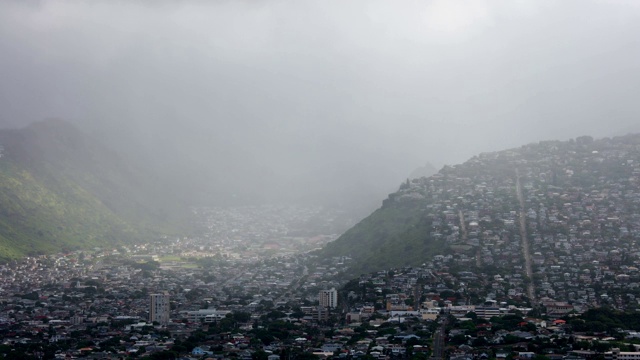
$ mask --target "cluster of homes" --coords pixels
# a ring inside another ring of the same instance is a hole
[[[586,137],[567,142],[545,142],[503,152],[482,154],[459,166],[447,167],[432,177],[411,180],[388,201],[418,201],[430,226],[429,239],[444,245],[442,253],[425,259],[421,266],[385,270],[340,282],[349,271],[349,257],[318,259],[306,251],[335,237],[323,230],[301,231],[314,217],[322,216],[321,224],[331,224],[333,215],[322,211],[286,208],[196,209],[202,236],[88,251],[33,257],[0,265],[0,356],[20,355],[47,358],[123,358],[170,352],[183,358],[285,359],[305,356],[345,358],[371,357],[380,359],[437,356],[447,353],[452,359],[527,358],[542,350],[548,358],[589,359],[600,352],[575,345],[582,342],[607,341],[603,336],[575,334],[563,320],[598,306],[628,311],[638,308],[640,293],[640,137],[630,136],[596,141]],[[632,358],[636,352],[608,349],[607,358]]]
[[[576,310],[575,306],[566,302],[544,300],[539,317],[526,317],[533,308],[525,297],[500,295],[489,285],[500,279],[494,275],[466,270],[453,271],[462,254],[434,256],[419,267],[388,270],[361,276],[343,286],[330,279],[347,268],[349,259],[335,258],[320,264],[305,256],[263,260],[250,265],[243,262],[194,267],[188,261],[182,266],[161,267],[149,260],[161,259],[163,254],[148,254],[152,244],[124,250],[125,254],[109,251],[82,252],[29,258],[0,267],[1,285],[0,331],[5,349],[33,349],[36,344],[45,350],[41,352],[61,358],[114,358],[138,357],[156,352],[174,351],[183,358],[280,358],[303,354],[321,357],[355,357],[372,356],[380,359],[427,356],[435,352],[433,338],[444,319],[450,318],[447,350],[454,358],[488,356],[527,356],[530,342],[553,338],[556,342],[568,341],[570,336],[560,317]],[[152,320],[152,299],[160,293],[169,301],[166,320],[161,315]],[[491,325],[495,318],[520,316],[518,324],[511,327]],[[588,350],[573,349],[563,344],[557,353],[586,356]],[[490,324],[475,324],[471,332],[468,328],[473,318],[486,319]]]
[[[458,166],[447,167],[432,177],[412,180],[391,198],[395,201],[421,201],[426,219],[431,223],[431,240],[445,243],[450,251],[443,255],[452,257],[457,268],[473,268],[496,275],[488,286],[491,299],[526,296],[533,300],[554,300],[570,302],[578,309],[605,305],[624,310],[638,307],[640,277],[640,136],[629,136],[598,140],[585,137],[566,142],[542,142],[507,151],[482,154]]]
[[[236,260],[255,261],[268,256],[286,256],[308,251],[322,246],[328,242],[336,239],[338,234],[349,228],[355,222],[336,209],[308,206],[284,205],[256,205],[252,206],[226,207],[201,207],[193,209],[199,236],[184,240],[187,244],[187,248],[179,254],[184,257],[220,256]]]
[[[466,289],[453,286],[461,283],[461,277],[469,277],[472,272],[450,273],[441,272],[449,261],[441,261],[439,256],[419,267],[409,267],[387,270],[361,276],[345,285],[343,302],[346,307],[346,322],[352,327],[378,330],[370,333],[369,339],[377,344],[380,340],[381,328],[403,338],[413,337],[409,343],[423,347],[432,355],[436,341],[425,341],[425,335],[435,336],[437,326],[446,321],[447,335],[444,353],[451,359],[461,360],[482,359],[528,359],[540,354],[550,359],[590,359],[604,356],[608,359],[640,359],[640,346],[636,345],[639,333],[631,329],[619,329],[625,338],[622,342],[627,345],[623,351],[616,347],[615,339],[605,333],[582,333],[574,331],[565,319],[578,315],[572,303],[544,299],[536,307],[530,307],[528,299],[504,297],[497,300],[489,299],[472,301]],[[478,282],[485,284],[491,281],[485,274],[477,277]],[[411,351],[406,346],[404,352]]]
[[[237,332],[252,329],[252,321],[276,309],[292,311],[294,307],[313,323],[329,320],[329,308],[335,308],[337,301],[336,282],[329,279],[345,269],[344,260],[336,260],[309,270],[307,256],[272,258],[251,263],[243,261],[233,262],[226,261],[198,264],[191,261],[176,261],[172,249],[165,253],[158,250],[167,248],[166,244],[146,244],[107,250],[84,251],[27,258],[0,266],[0,331],[2,342],[8,348],[33,348],[37,343],[56,348],[60,357],[117,357],[135,356],[143,349],[147,353],[172,349],[174,339],[183,339],[235,313],[246,313],[251,317],[231,328]],[[153,298],[158,298],[158,294],[167,294],[166,318],[151,306]],[[112,351],[108,354],[102,352],[107,348]],[[228,352],[234,352],[226,345]]]

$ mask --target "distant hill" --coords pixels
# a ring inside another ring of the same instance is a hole
[[[22,256],[97,246],[102,247],[119,243],[150,239],[166,231],[175,231],[176,224],[181,224],[178,216],[180,204],[169,199],[168,192],[162,192],[161,184],[153,176],[141,173],[105,145],[81,132],[76,127],[62,120],[46,120],[21,129],[0,130],[0,261]]]
[[[616,240],[640,236],[640,224],[638,215],[640,208],[640,135],[628,135],[619,137],[595,140],[587,136],[568,141],[547,141],[498,152],[481,154],[460,165],[446,166],[434,176],[409,180],[401,185],[398,191],[389,195],[380,208],[317,253],[320,258],[347,256],[352,258],[352,274],[369,272],[394,267],[417,265],[429,261],[437,254],[463,253],[467,255],[471,266],[486,265],[503,266],[495,259],[507,253],[496,256],[491,249],[497,243],[511,244],[510,253],[520,254],[518,220],[524,210],[528,218],[535,219],[539,213],[547,217],[527,225],[527,231],[538,231],[535,239],[572,236],[577,237],[577,232],[581,219],[587,216],[583,209],[562,217],[554,214],[569,205],[581,209],[586,205],[569,203],[570,199],[579,199],[595,194],[622,201],[623,205],[612,202],[609,208],[615,216],[596,215],[589,224],[614,219],[617,223],[612,226],[595,226],[579,235],[587,237],[596,235]],[[522,183],[525,205],[521,206],[517,190],[518,176]]]
[[[426,163],[425,165],[415,169],[409,176],[409,179],[415,179],[423,177],[428,177],[437,173],[437,169],[431,164],[430,163]]]

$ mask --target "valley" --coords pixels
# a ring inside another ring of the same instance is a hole
[[[640,2],[636,0],[595,0],[257,1],[167,1],[50,0],[44,1],[0,1],[0,360],[640,360],[640,105]]]
[[[3,306],[0,310],[0,331],[5,337],[4,344],[23,356],[94,358],[173,356],[187,353],[248,358],[278,356],[407,358],[431,356],[444,359],[486,353],[496,355],[552,350],[566,356],[616,350],[640,330],[633,314],[640,308],[640,223],[637,217],[640,200],[640,136],[630,136],[597,140],[585,137],[565,142],[543,142],[498,152],[481,154],[460,165],[445,167],[433,176],[407,180],[374,213],[343,233],[354,222],[337,209],[294,205],[248,205],[232,207],[191,207],[189,233],[156,235],[152,241],[102,243],[83,249],[13,260],[0,267]],[[168,299],[165,320],[154,320],[148,300],[159,297]],[[606,326],[595,324],[590,317],[602,309],[612,312]],[[581,345],[567,346],[568,341],[582,341],[595,328],[602,332]],[[325,305],[322,294],[335,296],[337,305]],[[611,337],[617,340],[607,346],[597,345]]]

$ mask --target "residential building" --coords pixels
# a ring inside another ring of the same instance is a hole
[[[338,301],[337,290],[333,288],[329,290],[321,290],[319,293],[319,301],[320,307],[327,308],[336,308],[337,306],[337,299]]]
[[[167,324],[170,319],[170,296],[167,294],[150,294],[149,320],[151,322],[157,322],[161,324]]]

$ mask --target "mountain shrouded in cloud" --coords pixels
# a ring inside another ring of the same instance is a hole
[[[0,124],[13,128],[51,117],[67,119],[125,156],[130,157],[176,185],[175,192],[193,201],[208,202],[304,201],[337,204],[358,204],[379,199],[396,188],[412,170],[428,161],[437,167],[462,161],[475,154],[545,139],[565,139],[587,134],[600,137],[639,131],[637,94],[640,89],[640,7],[636,1],[410,1],[401,5],[380,1],[326,2],[242,1],[192,2],[51,1],[1,3],[0,15]]]
[[[478,154],[461,164],[446,166],[432,176],[406,180],[395,193],[390,194],[381,207],[335,240],[316,252],[320,259],[350,256],[349,269],[344,273],[351,278],[356,274],[393,268],[418,265],[432,261],[436,255],[457,257],[446,265],[453,269],[507,272],[524,263],[531,274],[531,255],[556,259],[553,255],[542,255],[538,251],[564,242],[565,238],[572,238],[580,250],[589,240],[606,250],[625,246],[637,233],[640,204],[637,200],[640,166],[637,159],[640,155],[640,133],[618,137],[598,139],[586,136],[566,141],[543,141],[501,151]]]
[[[148,241],[167,234],[174,234],[184,227],[183,223],[185,207],[150,174],[142,172],[103,144],[78,130],[75,126],[60,120],[47,120],[16,130],[0,130],[0,143],[2,150],[0,161],[0,261],[21,256],[91,247],[107,247],[144,240]]]

